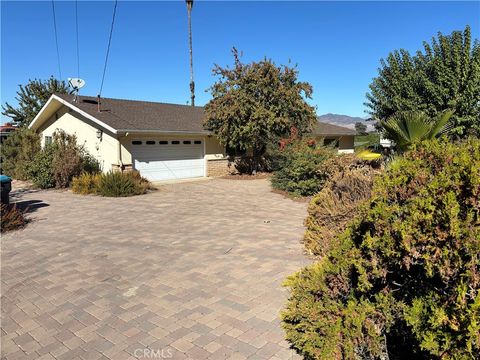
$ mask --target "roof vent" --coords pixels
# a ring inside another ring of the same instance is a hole
[[[97,105],[98,103],[98,101],[96,100],[88,99],[84,99],[81,101],[85,103]]]

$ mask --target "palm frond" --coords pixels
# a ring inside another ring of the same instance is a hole
[[[428,138],[431,139],[437,136],[444,135],[448,134],[451,130],[452,129],[452,125],[450,122],[451,116],[453,115],[453,111],[451,110],[447,110],[441,113],[433,120],[431,129]]]
[[[424,113],[420,111],[409,111],[399,112],[387,119],[379,122],[384,131],[387,138],[394,141],[400,149],[405,149],[415,142],[434,138],[448,132],[450,127],[449,125],[449,121],[453,113],[452,111],[448,110],[431,119]]]

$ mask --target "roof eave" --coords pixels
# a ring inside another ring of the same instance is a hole
[[[205,136],[212,135],[212,133],[205,131],[192,131],[184,130],[186,131],[180,130],[174,130],[146,129],[142,130],[138,129],[118,129],[117,132],[123,134],[129,133],[130,134],[158,134],[163,135],[161,134],[170,135],[192,135]]]
[[[88,119],[107,130],[114,134],[118,134],[118,130],[113,128],[91,115],[58,96],[53,94],[35,117],[28,127],[34,130],[38,129],[41,124],[48,119],[42,119],[43,114],[54,101],[56,101],[64,105],[78,113]]]

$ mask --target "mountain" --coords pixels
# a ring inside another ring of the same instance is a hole
[[[345,115],[335,114],[330,113],[318,116],[318,120],[322,122],[330,123],[336,125],[342,126],[353,129],[355,128],[355,123],[358,122],[364,123],[367,127],[368,131],[374,130],[373,122],[365,120],[366,118],[357,117],[353,117]]]

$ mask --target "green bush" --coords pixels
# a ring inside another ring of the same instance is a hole
[[[53,143],[45,146],[42,150],[38,152],[28,166],[27,171],[27,175],[28,179],[32,181],[35,185],[43,189],[51,188],[55,186],[55,179],[52,164],[54,157],[55,157],[56,147]]]
[[[9,135],[0,148],[1,166],[1,173],[9,176],[15,179],[24,180],[28,180],[28,167],[35,157],[40,151],[41,148],[39,135],[32,130],[27,128],[20,128]]]
[[[388,168],[375,182],[371,199],[361,208],[360,213],[322,260],[290,276],[286,282],[291,292],[286,308],[282,314],[283,326],[291,346],[308,359],[392,359],[415,358],[442,359],[478,359],[480,345],[480,139],[471,139],[459,144],[438,141],[424,142],[390,164]]]
[[[96,174],[88,173],[83,173],[77,177],[73,177],[71,184],[72,192],[84,195],[89,194],[95,194],[97,193],[100,181],[102,175],[97,173]]]
[[[61,130],[57,130],[53,135],[53,140],[51,144],[45,145],[43,149],[39,149],[31,161],[29,161],[26,167],[26,177],[30,180],[37,186],[41,188],[50,188],[54,187],[61,188],[69,187],[73,177],[77,176],[84,172],[95,174],[101,170],[98,161],[84,149],[84,147],[77,144],[77,140],[75,135],[70,135]]]
[[[107,197],[123,197],[144,194],[150,187],[150,183],[145,179],[140,176],[138,172],[108,172],[110,173],[102,174],[98,183],[97,194]]]
[[[279,170],[275,171],[271,179],[272,186],[276,189],[288,192],[296,196],[307,196],[312,195],[319,191],[327,179],[329,174],[319,170],[322,163],[335,155],[334,150],[330,148],[316,145],[316,144],[302,140],[298,140],[288,145],[282,150],[277,158]]]

